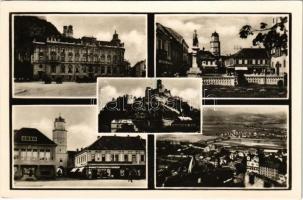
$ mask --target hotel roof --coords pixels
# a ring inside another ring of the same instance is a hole
[[[97,138],[99,139],[85,149],[90,150],[145,150],[145,145],[146,147],[145,140],[138,136],[134,137],[128,136],[124,137],[118,136],[103,136],[99,138]]]

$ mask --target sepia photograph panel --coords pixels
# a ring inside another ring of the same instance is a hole
[[[176,189],[180,188],[191,189],[283,189],[289,188],[289,183],[290,177],[288,134],[288,106],[205,106],[203,109],[203,134],[189,135],[183,135],[179,134],[171,135],[164,134],[156,135],[155,162],[156,189]]]
[[[145,78],[98,78],[98,89],[97,93],[98,99],[98,132],[118,132],[165,133],[181,132],[185,133],[201,133],[201,92],[202,86],[200,80],[195,78],[188,79],[180,78]]]
[[[32,188],[39,189],[63,188],[70,189],[81,188],[115,189],[124,188],[147,188],[147,136],[137,134],[131,136],[127,134],[97,134],[97,129],[96,110],[95,106],[78,106],[13,106],[13,125],[12,164],[11,168],[12,172],[12,176],[13,188]]]
[[[12,34],[13,50],[13,93],[14,97],[89,97],[95,97],[96,81],[97,77],[146,77],[147,41],[147,19],[146,15],[132,14],[114,14],[40,14],[36,15],[32,14],[14,14],[12,17],[13,29]]]
[[[288,14],[280,15],[282,14],[243,14],[239,15],[235,14],[160,14],[155,16],[155,27],[156,31],[155,36],[155,53],[156,73],[157,77],[198,77],[202,79],[203,83],[203,98],[288,98],[289,67],[289,37],[290,31],[289,27],[290,19]]]

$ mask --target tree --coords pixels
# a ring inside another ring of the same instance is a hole
[[[287,45],[288,36],[287,35],[287,29],[286,24],[288,21],[287,17],[280,17],[280,21],[271,26],[263,22],[260,23],[260,27],[258,28],[254,28],[250,25],[245,25],[240,29],[239,34],[240,38],[245,39],[249,37],[251,35],[255,35],[255,37],[252,42],[254,46],[258,46],[263,45],[266,50],[269,51],[273,49],[274,48],[280,48],[284,50],[287,50],[288,46]]]

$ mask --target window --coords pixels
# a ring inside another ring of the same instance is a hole
[[[264,58],[263,60],[263,64],[266,64],[266,60]]]
[[[71,51],[68,55],[69,59],[69,62],[71,62],[73,57],[73,53]]]
[[[104,66],[101,66],[101,74],[105,73],[105,69]]]
[[[105,162],[106,161],[105,156],[105,154],[102,154],[101,159],[102,157],[102,162]]]
[[[128,155],[126,153],[124,156],[124,161],[127,162],[128,160]]]
[[[56,73],[56,67],[57,66],[53,65],[51,67],[51,73]]]
[[[79,61],[79,57],[80,57],[79,53],[76,53],[75,56],[75,61]]]
[[[95,161],[95,154],[91,154],[92,161]]]
[[[68,73],[72,73],[73,69],[72,71],[72,65],[69,65],[68,68]]]
[[[52,51],[51,54],[51,60],[56,60],[56,52]]]
[[[111,55],[108,55],[107,58],[107,62],[110,63],[111,61]]]
[[[77,64],[76,69],[76,73],[79,73],[79,66]]]
[[[19,158],[19,149],[14,149],[14,159],[18,160]]]
[[[32,153],[31,149],[27,149],[26,154],[26,160],[31,160]]]
[[[105,55],[103,53],[101,56],[101,62],[105,62]]]
[[[119,161],[119,155],[116,154],[114,158],[114,161]]]
[[[239,59],[238,61],[239,63],[237,64],[242,64],[242,59]]]
[[[286,60],[283,60],[283,67],[286,68]]]
[[[35,136],[21,136],[21,141],[37,141],[37,137]]]
[[[82,70],[85,74],[86,72],[86,67],[84,66],[83,65]]]
[[[45,152],[45,160],[50,160],[50,150],[48,148]]]
[[[61,57],[61,61],[65,61],[65,53],[63,52],[62,51],[60,55]]]
[[[40,150],[39,152],[39,156],[40,160],[44,160],[45,158],[45,154],[44,150]]]
[[[132,162],[136,162],[136,155],[132,155]]]
[[[261,60],[259,58],[257,61],[257,64],[261,64]]]
[[[140,161],[143,162],[144,162],[144,155],[141,155],[140,157]]]
[[[65,67],[62,63],[61,68],[61,73],[65,73]]]
[[[248,64],[248,60],[246,58],[244,61],[244,64]]]
[[[25,149],[21,149],[21,160],[25,160],[26,156],[26,150]]]
[[[33,149],[32,160],[38,160],[38,153],[37,149]]]

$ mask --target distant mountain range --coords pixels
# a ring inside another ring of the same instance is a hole
[[[273,114],[260,114],[244,112],[238,113],[230,113],[226,111],[214,112],[209,111],[203,113],[203,123],[204,125],[225,124],[239,124],[248,125],[257,124],[261,125],[274,124],[286,125],[287,121],[287,118],[286,113],[282,112],[278,112]]]

